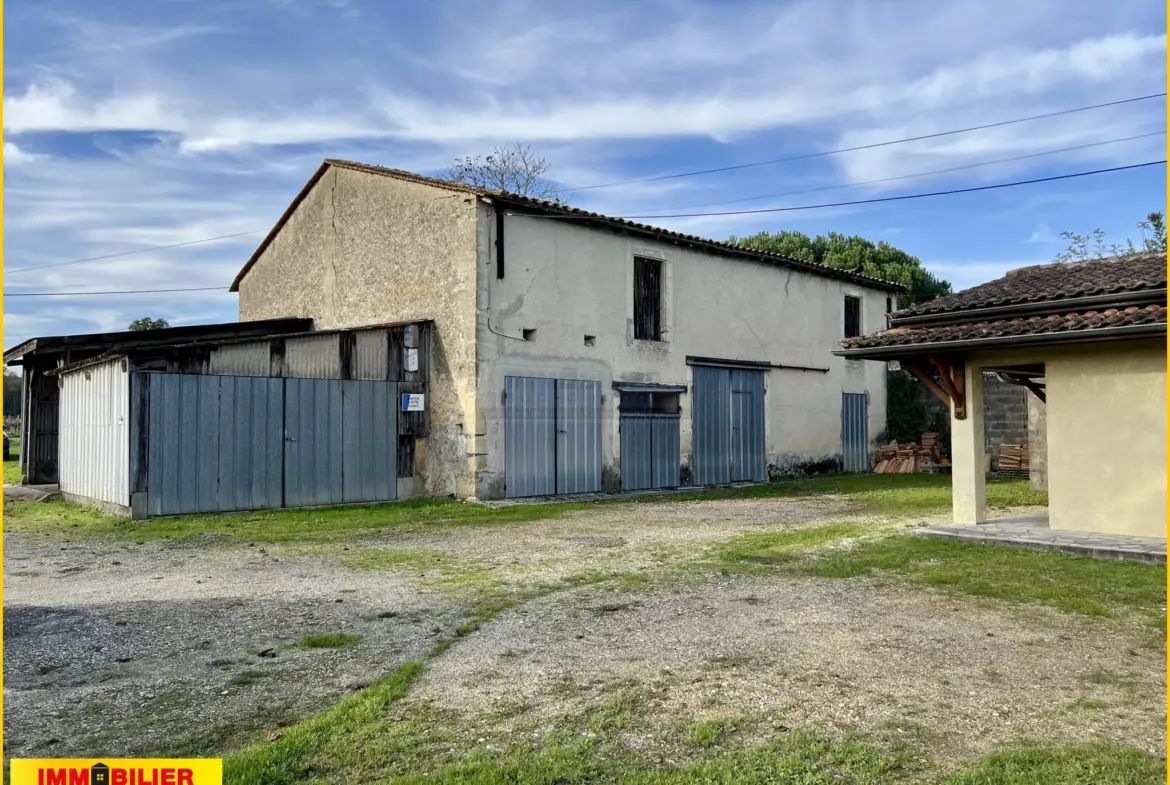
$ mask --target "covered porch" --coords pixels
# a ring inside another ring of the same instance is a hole
[[[965,539],[1019,540],[1019,544],[1155,555],[1165,560],[1166,522],[1166,258],[1151,254],[1070,265],[1047,265],[1015,271],[1002,279],[891,316],[889,330],[845,342],[840,356],[898,364],[925,384],[950,410],[954,527],[982,527],[980,532],[937,531],[933,533]],[[1049,514],[1045,521],[988,521],[983,396],[985,374],[1019,385],[1045,404]]]

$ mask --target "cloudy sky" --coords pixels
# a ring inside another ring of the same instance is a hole
[[[120,329],[143,314],[181,324],[235,320],[236,301],[225,286],[323,157],[341,157],[439,175],[453,157],[489,152],[498,143],[527,142],[551,161],[555,184],[570,189],[834,150],[1153,94],[1165,90],[1166,22],[1163,4],[1140,0],[897,0],[680,1],[660,0],[378,2],[374,0],[106,0],[9,0],[5,5],[4,136],[5,346],[35,335]],[[1166,154],[1164,97],[1119,106],[923,141],[726,172],[569,192],[570,203],[614,215],[745,210],[833,202],[960,188],[1161,160]],[[1103,229],[1117,240],[1138,236],[1135,223],[1165,203],[1165,167],[1151,167],[1071,180],[947,197],[802,211],[660,219],[660,225],[721,239],[768,229],[854,233],[900,246],[961,288],[1015,267],[1048,261],[1061,249],[1060,231]],[[217,287],[226,291],[97,296],[21,297],[19,293]],[[68,265],[63,262],[239,233],[230,239]]]

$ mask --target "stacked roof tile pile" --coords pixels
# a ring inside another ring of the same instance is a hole
[[[938,433],[924,433],[921,444],[892,442],[878,449],[876,466],[874,472],[880,474],[910,474],[922,472],[926,467],[939,465],[942,461],[938,446]]]
[[[997,462],[997,468],[1001,471],[1009,472],[1026,471],[1030,469],[1028,444],[1003,444],[1000,448],[999,456]]]

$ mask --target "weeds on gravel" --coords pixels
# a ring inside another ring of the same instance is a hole
[[[302,648],[310,649],[327,648],[341,648],[355,645],[364,639],[362,635],[335,632],[331,633],[320,633],[308,635],[302,638],[298,645]]]

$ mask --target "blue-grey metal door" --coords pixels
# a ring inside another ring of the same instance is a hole
[[[397,384],[377,381],[342,381],[342,500],[347,503],[395,500],[397,485],[397,420],[398,402]]]
[[[150,373],[133,375],[132,384],[149,386],[146,441],[147,515],[159,515],[274,508],[282,506],[282,431],[284,399],[281,379]]]
[[[601,491],[601,392],[598,380],[556,380],[556,494],[567,494]]]
[[[339,504],[343,501],[342,484],[343,480],[342,457],[343,436],[342,423],[342,382],[338,380],[304,379],[285,379],[285,421],[284,425],[285,459],[284,465],[285,507],[297,507]]]
[[[732,369],[729,374],[731,407],[730,419],[731,429],[731,481],[764,481],[767,477],[765,447],[765,415],[764,402],[765,388],[763,371]]]
[[[621,487],[625,490],[677,487],[680,482],[680,417],[676,414],[654,413],[623,414],[620,419],[620,455]]]
[[[694,482],[699,485],[725,484],[730,482],[731,401],[730,370],[726,368],[699,366],[693,366],[692,440]]]
[[[397,474],[397,385],[389,382],[313,379],[285,379],[285,507],[299,507],[361,502],[389,501],[396,498]]]
[[[843,470],[847,472],[866,472],[870,471],[868,428],[868,394],[864,393],[855,394],[842,393],[841,421]]]
[[[556,465],[556,380],[527,377],[505,377],[505,494],[508,498],[556,494]]]

